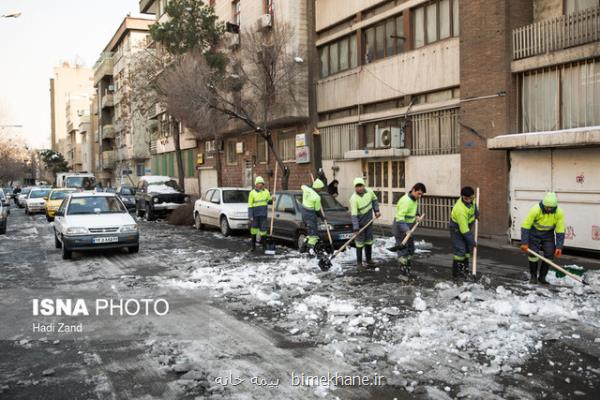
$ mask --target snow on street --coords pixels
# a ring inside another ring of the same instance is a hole
[[[360,399],[449,398],[599,398],[600,386],[600,294],[592,288],[550,274],[551,286],[528,285],[522,256],[515,251],[481,248],[481,280],[457,283],[451,282],[446,238],[421,237],[413,280],[402,279],[394,265],[394,254],[385,250],[392,240],[377,239],[374,251],[378,268],[357,270],[353,264],[354,250],[335,258],[331,271],[321,273],[316,262],[284,246],[277,246],[277,256],[248,253],[248,241],[240,235],[225,239],[217,232],[140,221],[141,253],[129,256],[126,252],[75,254],[73,260],[64,262],[53,245],[51,229],[42,216],[27,217],[13,207],[8,235],[0,237],[0,289],[6,294],[21,288],[53,290],[59,293],[82,290],[95,290],[121,297],[160,294],[183,300],[173,306],[174,312],[162,320],[124,321],[108,329],[100,319],[95,328],[136,333],[135,338],[116,341],[91,339],[67,340],[36,340],[25,328],[21,334],[2,338],[3,359],[0,363],[0,398],[58,398],[57,386],[72,388],[73,398],[123,398],[132,399],[185,398],[230,399],[355,398]],[[297,376],[324,376],[335,373],[370,377],[368,386],[317,384],[309,379],[293,386]],[[586,259],[570,259],[575,264],[596,267],[585,274],[590,284],[600,286],[598,264]],[[2,306],[13,325],[18,322],[15,300],[2,295]],[[382,385],[373,384],[381,376]]]

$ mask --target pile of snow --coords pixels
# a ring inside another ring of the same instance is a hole
[[[148,187],[148,193],[169,194],[174,194],[181,193],[176,189],[163,183],[157,183],[155,184],[150,184]]]

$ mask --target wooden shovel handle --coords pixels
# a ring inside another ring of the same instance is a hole
[[[273,231],[275,215],[275,200],[272,200],[272,213],[270,227],[270,231],[269,236],[273,236]],[[272,196],[275,196],[276,192],[277,182],[278,164],[276,161],[275,166],[274,181],[273,192]]]
[[[541,255],[530,249],[528,249],[528,252],[533,255],[539,258],[551,266],[555,269],[561,272],[575,280],[580,283],[584,284],[585,285],[589,285],[577,276],[566,270],[547,258]]]

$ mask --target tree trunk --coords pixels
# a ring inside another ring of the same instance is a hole
[[[268,145],[271,151],[274,156],[276,161],[279,165],[282,172],[281,185],[281,190],[288,190],[289,182],[289,178],[290,172],[288,167],[284,164],[276,150],[274,146],[271,134],[267,133],[266,135],[261,135]]]
[[[185,189],[185,177],[184,172],[183,159],[181,151],[180,138],[180,133],[178,127],[174,127],[176,128],[172,130],[172,135],[174,143],[176,161],[179,186],[183,189]]]

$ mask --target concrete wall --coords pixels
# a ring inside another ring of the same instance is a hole
[[[425,184],[427,188],[427,195],[440,196],[457,196],[460,192],[460,175],[461,163],[460,154],[453,154],[449,155],[417,156],[412,156],[407,159],[406,170],[406,184],[408,189],[417,182],[421,182]]]
[[[317,84],[317,106],[319,112],[347,107],[358,104],[363,104],[398,97],[402,95],[436,90],[456,86],[460,84],[459,61],[459,38],[451,38],[410,52],[376,61],[366,65],[322,79]]]
[[[559,16],[563,14],[563,2],[566,0],[533,0],[533,18],[535,22]]]

